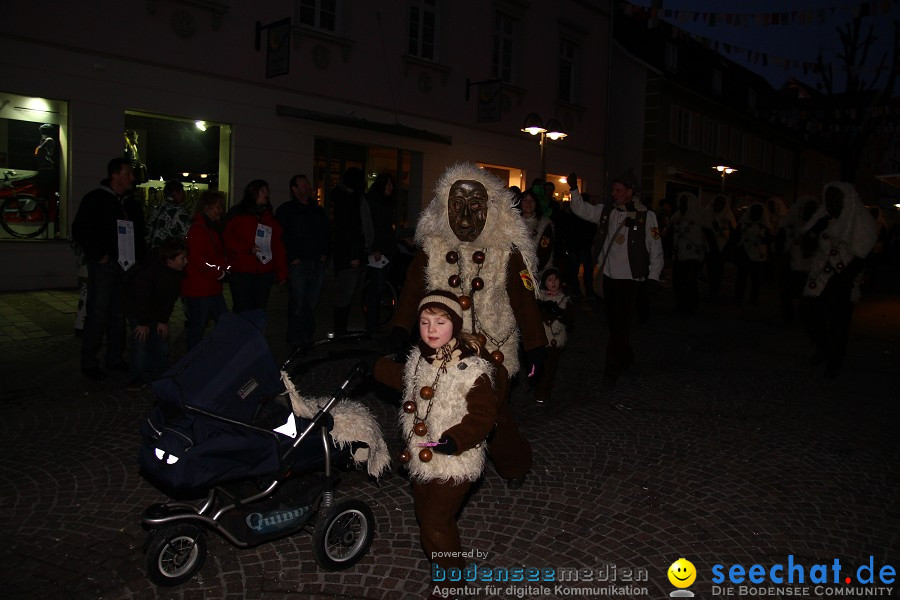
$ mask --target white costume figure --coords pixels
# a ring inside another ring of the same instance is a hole
[[[514,207],[514,195],[498,178],[474,164],[464,163],[449,167],[436,184],[434,197],[420,216],[414,237],[420,248],[409,267],[392,323],[392,337],[396,349],[405,333],[406,339],[418,314],[418,302],[426,290],[443,290],[458,295],[463,311],[463,331],[484,337],[483,347],[497,366],[495,377],[499,406],[496,426],[489,442],[489,455],[497,471],[512,490],[521,486],[532,462],[531,446],[519,431],[508,405],[509,379],[520,370],[518,351],[520,339],[531,366],[541,364],[547,342],[537,301],[534,276],[537,262],[528,231]]]
[[[537,260],[528,230],[514,208],[514,197],[498,178],[473,164],[456,164],[447,170],[437,183],[434,198],[421,215],[416,231],[415,240],[429,258],[425,272],[425,289],[447,289],[472,298],[472,308],[464,311],[464,331],[484,334],[487,338],[485,348],[488,352],[501,351],[504,356],[503,365],[511,377],[519,372],[518,344],[520,339],[519,326],[527,329],[528,323],[518,323],[513,304],[518,302],[508,294],[508,284],[519,292],[525,291],[534,298],[536,293]],[[451,186],[460,179],[480,182],[488,192],[487,216],[483,231],[474,242],[461,242],[448,224],[448,199]],[[473,292],[472,282],[478,276],[484,283],[483,290]],[[447,283],[452,275],[460,276],[459,286],[454,288]],[[474,252],[484,252],[484,262],[478,265],[473,258]],[[448,262],[445,255],[454,250],[459,257],[455,263]],[[514,276],[509,269],[511,259],[524,268],[516,268]],[[539,327],[540,319],[534,300],[535,320]],[[533,346],[525,342],[526,351]],[[510,283],[510,275],[517,279]]]
[[[715,235],[719,251],[723,251],[730,238],[732,231],[736,229],[737,225],[735,216],[731,206],[730,197],[720,194],[714,197],[709,209],[712,229]]]
[[[827,218],[827,226],[818,233],[818,243],[809,260],[809,271],[803,295],[807,297],[816,297],[821,295],[834,274],[842,275],[845,268],[855,259],[865,259],[873,249],[877,240],[877,224],[872,216],[862,203],[853,185],[845,182],[833,181],[825,185],[826,196],[830,188],[835,188],[843,194],[843,204],[836,218],[824,203],[812,217],[804,230],[811,233],[817,225]],[[862,273],[861,268],[854,276],[850,299],[854,302],[860,298],[859,285]]]
[[[420,406],[417,412],[421,414],[401,412],[399,422],[403,438],[423,439],[427,441],[437,441],[437,436],[461,422],[468,412],[467,395],[479,377],[485,376],[493,381],[494,366],[478,356],[469,356],[462,359],[451,359],[446,365],[446,372],[440,375],[440,384],[435,390],[433,400],[428,403],[429,408],[426,422],[430,433],[423,438],[413,437],[413,428],[416,422],[423,420],[426,409]],[[411,479],[418,481],[448,481],[455,483],[476,481],[483,473],[486,456],[486,444],[482,443],[455,455],[448,455],[435,452],[429,462],[422,462],[417,451],[411,453],[411,460],[407,463]],[[419,391],[425,386],[430,386],[439,375],[440,361],[431,362],[422,358],[420,348],[414,348],[407,361],[403,377],[403,398],[413,398],[420,404],[426,404],[419,397]]]
[[[680,205],[671,218],[674,236],[674,256],[676,261],[684,261],[688,260],[703,261],[709,249],[704,229],[712,231],[712,223],[708,212],[703,209],[697,196],[691,193],[685,192],[678,195],[679,206],[683,200],[685,204],[685,209],[683,213]]]

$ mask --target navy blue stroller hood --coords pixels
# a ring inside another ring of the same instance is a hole
[[[295,423],[291,410],[269,400],[284,391],[279,368],[270,352],[264,334],[265,314],[262,310],[236,314],[224,314],[210,334],[150,386],[159,402],[141,428],[142,441],[138,459],[144,475],[166,491],[200,490],[221,483],[238,479],[272,474],[286,467],[280,463],[284,451],[292,445],[293,437],[272,431],[280,424]],[[311,436],[309,447],[303,442],[294,457],[309,464],[291,464],[293,468],[304,468],[319,463],[324,455],[321,443]],[[296,419],[296,428],[302,427],[301,419]]]

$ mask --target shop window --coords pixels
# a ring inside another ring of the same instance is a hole
[[[409,192],[412,158],[412,151],[380,146],[366,146],[318,138],[315,143],[315,169],[312,183],[318,204],[325,207],[331,219],[334,209],[327,200],[330,192],[340,182],[341,176],[347,169],[353,167],[362,169],[366,176],[367,190],[381,173],[387,173],[393,177],[395,184],[394,196],[395,200],[393,220],[396,231],[408,226],[416,215],[409,215]]]
[[[164,199],[163,188],[166,181],[177,180],[183,183],[186,193],[186,203],[190,209],[201,193],[206,190],[219,190],[227,192],[229,188],[231,125],[126,111],[123,136],[123,154],[133,163],[136,179],[135,192],[141,201],[148,216]]]
[[[477,165],[495,175],[509,187],[515,186],[522,190],[526,189],[525,173],[524,170],[511,167],[478,162]]]
[[[67,102],[0,92],[0,210],[2,214],[0,238],[6,240],[27,239],[42,240],[64,238],[65,212],[67,191],[61,183],[67,180],[67,158],[66,145],[67,123]]]

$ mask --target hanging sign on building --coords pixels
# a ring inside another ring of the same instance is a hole
[[[289,69],[291,27],[291,18],[287,18],[267,26],[267,40],[266,77],[269,78],[288,74]]]
[[[481,123],[492,122],[498,122],[501,120],[502,98],[502,80],[490,80],[492,81],[480,82],[478,86],[477,103],[477,122]]]

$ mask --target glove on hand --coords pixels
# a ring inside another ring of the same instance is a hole
[[[453,438],[446,435],[443,435],[439,440],[437,446],[434,446],[434,451],[442,453],[442,454],[451,455],[455,454],[458,448],[456,443]]]

